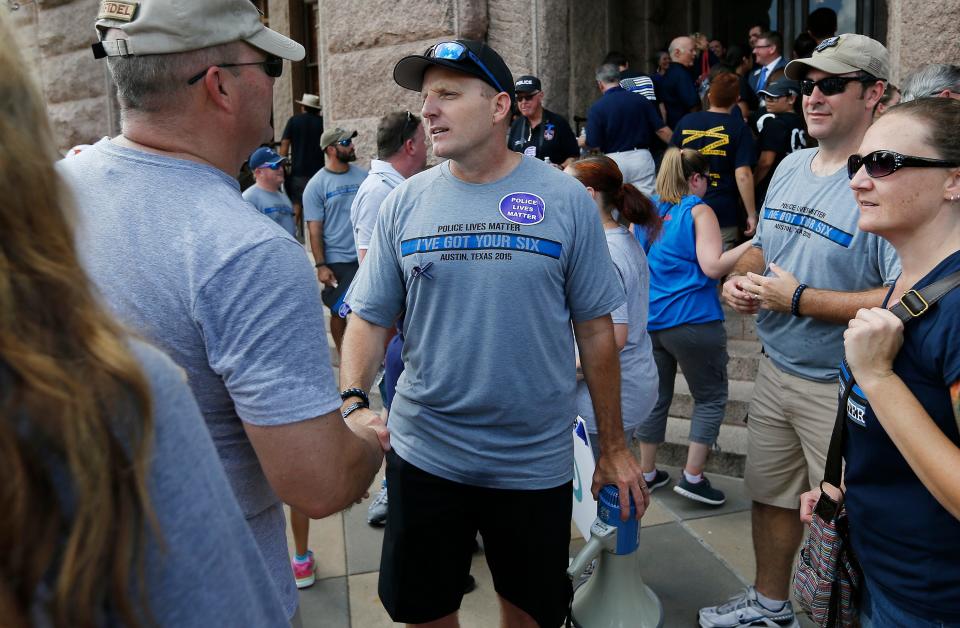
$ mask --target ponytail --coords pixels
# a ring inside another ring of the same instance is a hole
[[[662,221],[656,208],[651,200],[633,185],[628,183],[622,186],[620,193],[615,200],[614,204],[621,216],[631,223],[638,225],[647,232],[647,242],[653,242],[658,236],[662,225]]]
[[[679,203],[682,198],[689,194],[689,179],[695,172],[703,175],[709,171],[709,164],[706,158],[696,150],[688,149],[681,150],[675,147],[669,147],[664,155],[659,172],[656,179],[656,192],[661,200],[671,203]]]

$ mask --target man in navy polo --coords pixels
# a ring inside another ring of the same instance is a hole
[[[681,118],[695,109],[699,103],[697,88],[689,70],[693,66],[696,56],[694,41],[689,37],[683,36],[675,38],[670,44],[669,49],[671,62],[658,87],[658,95],[666,110],[666,124],[671,128],[675,127]]]
[[[649,149],[656,136],[669,143],[672,134],[671,129],[665,125],[655,105],[645,97],[623,89],[620,85],[620,70],[615,64],[604,64],[599,67],[596,75],[597,85],[603,95],[589,109],[587,118],[586,137],[580,139],[583,145],[599,149],[616,161],[623,175],[624,183],[631,183],[645,194],[652,195],[655,183],[655,165]]]

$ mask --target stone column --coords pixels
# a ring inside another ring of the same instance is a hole
[[[375,132],[379,119],[388,112],[398,110],[420,111],[420,100],[418,94],[401,88],[394,83],[392,73],[396,61],[407,54],[419,54],[435,42],[444,38],[466,38],[483,39],[487,33],[487,2],[483,0],[358,0],[348,3],[337,0],[320,0],[319,8],[320,76],[325,125],[328,129],[335,126],[358,129],[359,135],[355,142],[359,162],[365,163],[375,156],[376,146]]]
[[[90,45],[96,41],[94,23],[98,7],[98,0],[45,0],[41,3],[25,4],[14,13],[12,21],[28,65],[32,67],[45,98],[56,142],[61,152],[76,144],[95,142],[103,136],[118,132],[118,122],[112,100],[112,88],[105,61],[93,59]]]
[[[907,75],[922,65],[930,63],[957,63],[960,58],[960,0],[941,0],[934,2],[923,0],[888,0],[888,21],[887,46],[890,52],[891,68],[891,81],[899,87]]]

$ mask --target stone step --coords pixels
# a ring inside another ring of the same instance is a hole
[[[709,456],[706,466],[706,471],[736,477],[743,477],[747,443],[747,433],[746,426],[742,424],[722,424],[716,446]],[[686,461],[690,423],[689,419],[671,416],[668,419],[665,441],[657,450],[657,464],[682,467]],[[634,441],[634,451],[639,458],[638,442]]]
[[[746,416],[753,390],[753,381],[728,380],[729,387],[728,398],[725,410],[724,419],[724,424],[743,425]],[[687,419],[691,417],[693,409],[693,399],[687,383],[681,374],[677,374],[675,381],[674,394],[669,415]]]

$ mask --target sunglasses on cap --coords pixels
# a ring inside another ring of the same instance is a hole
[[[284,164],[283,160],[273,163],[263,164],[255,169],[267,168],[271,170],[277,170],[282,168]]]
[[[540,92],[539,90],[527,93],[516,93],[516,100],[519,102],[523,102],[534,99]]]
[[[848,178],[853,179],[862,166],[870,178],[880,178],[888,176],[900,169],[906,167],[933,168],[947,168],[960,166],[960,162],[902,155],[892,151],[880,150],[861,156],[855,153],[848,158],[847,167]]]
[[[454,61],[460,61],[467,58],[483,71],[487,77],[491,80],[493,85],[501,92],[506,92],[491,72],[475,53],[471,51],[464,45],[458,42],[441,42],[431,47],[426,51],[425,56],[432,58]]]
[[[806,96],[812,95],[814,87],[818,88],[824,96],[831,96],[844,92],[848,83],[853,82],[859,82],[864,84],[876,82],[878,78],[861,76],[855,77],[842,77],[832,76],[815,81],[808,79],[804,79],[800,81],[801,93]]]
[[[255,65],[261,66],[268,77],[277,78],[281,76],[283,67],[283,59],[274,55],[267,55],[265,60],[256,62],[217,64],[210,66],[192,77],[188,80],[187,84],[192,85],[202,79],[211,67],[228,68]]]

